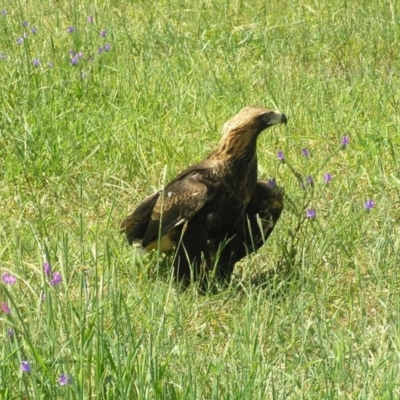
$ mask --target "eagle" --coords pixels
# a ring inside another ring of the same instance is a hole
[[[140,246],[143,253],[156,249],[164,253],[176,247],[173,265],[175,279],[186,286],[192,280],[207,278],[210,273],[220,281],[229,281],[236,262],[261,247],[272,231],[281,214],[283,207],[283,195],[281,190],[267,181],[257,179],[257,156],[256,147],[258,135],[266,129],[278,124],[287,124],[287,117],[283,113],[258,106],[247,106],[224,124],[222,137],[217,148],[202,161],[189,167],[179,174],[162,189],[146,198],[135,210],[122,221],[120,228],[130,245]]]

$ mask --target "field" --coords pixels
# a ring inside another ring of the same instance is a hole
[[[332,0],[230,1],[60,1],[4,0],[0,2],[0,334],[0,399],[392,399],[400,397],[400,238],[399,233],[400,3],[391,0],[361,1]],[[154,252],[140,259],[119,233],[119,223],[138,203],[189,165],[204,158],[219,142],[222,124],[246,105],[258,104],[285,112],[290,123],[265,131],[258,140],[259,178],[274,178],[285,188],[285,209],[274,233],[259,252],[237,265],[231,286],[202,296],[194,284],[185,292],[178,291],[171,275],[171,258]],[[276,156],[283,150],[284,161]]]

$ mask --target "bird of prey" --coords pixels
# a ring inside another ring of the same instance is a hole
[[[144,253],[156,249],[163,252],[176,248],[176,254],[174,260],[174,277],[185,284],[208,275],[213,270],[217,279],[229,282],[235,262],[262,246],[272,231],[283,209],[283,196],[280,190],[271,186],[268,182],[257,179],[257,157],[256,148],[257,138],[263,130],[278,124],[287,124],[287,117],[283,113],[258,106],[250,106],[244,108],[236,115],[224,124],[222,137],[218,146],[209,156],[199,163],[189,167],[178,175],[162,189],[148,197],[128,216],[121,222],[121,232],[125,233],[128,243],[141,247]]]

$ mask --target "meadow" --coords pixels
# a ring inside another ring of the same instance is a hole
[[[400,257],[399,217],[400,27],[400,3],[390,0],[366,1],[327,0],[213,1],[64,1],[0,0],[0,399],[392,399],[400,397],[400,283],[398,265]],[[178,291],[171,275],[171,257],[154,252],[140,259],[119,233],[119,222],[145,198],[187,166],[204,158],[218,143],[223,123],[251,103],[277,109],[288,115],[289,125],[266,130],[258,140],[259,178],[274,179],[285,189],[285,211],[265,247],[236,266],[232,285],[214,293],[200,294],[195,284],[185,292]]]

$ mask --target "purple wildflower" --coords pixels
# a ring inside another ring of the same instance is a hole
[[[105,52],[106,51],[107,52],[111,50],[111,44],[105,44],[103,48]]]
[[[34,26],[31,27],[31,32],[34,34],[38,33],[37,32],[37,28]]]
[[[103,47],[99,47],[98,49],[98,53],[101,54],[104,52],[104,48]]]
[[[7,303],[3,302],[2,304],[1,302],[1,308],[4,313],[8,315],[9,315],[11,311]]]
[[[364,208],[368,211],[369,211],[373,208],[375,207],[375,203],[374,201],[370,199],[371,200],[367,200],[364,204]]]
[[[314,219],[316,216],[316,210],[312,208],[311,208],[306,211],[306,217],[310,219]]]
[[[69,33],[73,33],[75,31],[75,27],[71,26],[70,25],[67,29],[68,34]]]
[[[332,181],[332,179],[333,179],[331,174],[330,173],[326,173],[324,176],[324,179],[325,183],[328,183]]]
[[[303,148],[301,152],[303,156],[307,158],[307,156],[308,158],[310,154],[309,152],[306,148]]]
[[[31,367],[29,362],[27,361],[22,361],[21,363],[21,367],[20,367],[22,372],[29,373],[31,371]]]
[[[314,185],[314,181],[312,177],[311,176],[307,176],[306,180],[308,184],[312,186]]]
[[[17,43],[18,44],[22,44],[24,42],[24,38],[22,37],[20,37],[16,39]]]
[[[61,374],[58,381],[60,385],[61,386],[65,386],[71,383],[72,379],[67,375],[65,374]]]
[[[32,62],[32,63],[35,67],[39,67],[41,64],[39,59],[34,59]]]
[[[54,287],[58,286],[62,281],[62,277],[60,273],[59,272],[55,272],[53,275],[52,280],[51,278],[50,284]]]
[[[277,159],[281,161],[284,161],[284,154],[282,150],[279,150],[277,154]]]
[[[16,277],[7,273],[8,272],[4,272],[2,276],[2,280],[4,284],[13,285],[16,283]]]
[[[94,21],[94,19],[92,15],[89,15],[87,18],[88,23],[93,23]]]
[[[268,187],[272,188],[277,186],[276,179],[274,178],[270,179],[268,179],[267,184]]]
[[[75,66],[78,65],[79,58],[77,56],[73,56],[72,58],[71,56],[70,62],[71,60],[71,64]]]
[[[22,24],[22,26],[27,27],[29,24],[29,22],[27,21],[23,21]]]
[[[343,148],[347,148],[345,147],[349,144],[350,140],[349,136],[345,136],[342,138],[341,145]]]
[[[49,262],[44,262],[43,265],[43,269],[46,275],[49,276],[50,276],[51,272],[51,266]]]
[[[100,31],[100,36],[105,37],[106,37],[107,33],[107,31],[103,29],[103,30]]]

